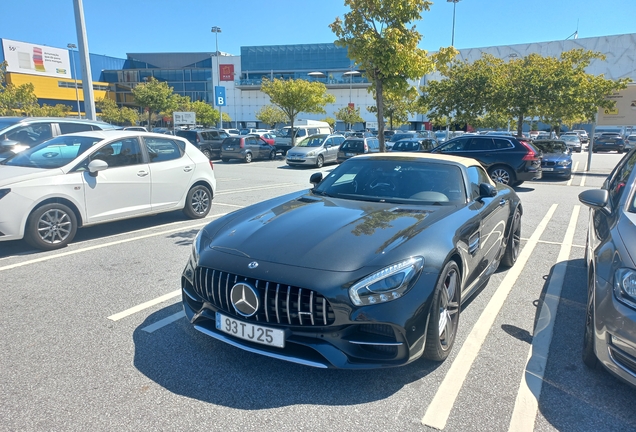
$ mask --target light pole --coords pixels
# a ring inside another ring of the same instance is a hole
[[[74,56],[73,49],[77,48],[76,44],[69,43],[67,46],[71,51],[72,58],[71,58],[73,66],[73,72],[75,84],[75,90],[76,94],[77,106],[78,118],[81,118],[81,114],[79,97],[77,81],[77,76],[76,71],[75,62],[73,58]]]
[[[357,76],[361,74],[362,73],[356,70],[352,70],[344,73],[342,74],[345,76],[349,76],[350,86],[349,99],[349,103],[351,103],[352,99],[352,78],[354,75]]]
[[[213,26],[210,31],[215,34],[215,43],[216,41],[215,55],[217,62],[217,67],[214,74],[217,74],[217,86],[220,87],[220,64],[219,60],[218,39],[218,33],[221,33],[221,28],[217,26]],[[219,123],[221,129],[223,125],[222,116],[222,110],[221,105],[218,105],[218,101],[216,101],[216,91],[215,94],[215,101],[217,104],[220,116]]]
[[[456,4],[461,0],[447,0],[447,2],[449,2],[453,3],[453,15],[452,34],[452,41],[451,45],[454,46],[454,42],[455,26],[455,18]]]

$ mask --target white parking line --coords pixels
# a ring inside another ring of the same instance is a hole
[[[580,209],[580,205],[576,205],[573,210],[569,224],[543,301],[539,317],[536,323],[531,347],[529,351],[525,370],[522,376],[519,391],[517,395],[513,412],[509,427],[509,432],[532,432],[534,428],[542,386],[545,369],[547,361],[562,288],[577,222]]]
[[[179,289],[174,291],[146,302],[110,316],[107,318],[113,321],[117,321],[121,319],[143,310],[181,295],[181,289]]]
[[[574,169],[573,167],[572,173],[574,173],[578,171],[579,162],[578,160],[575,164]],[[574,177],[572,176],[571,176],[566,185],[569,186],[571,186],[572,182]]]
[[[217,206],[226,206],[238,208],[243,208],[246,206],[242,205],[238,205],[230,204],[215,202],[214,205]]]
[[[559,204],[553,204],[535,230],[519,255],[515,265],[509,270],[474,326],[449,369],[437,392],[422,419],[422,424],[442,430],[446,425],[449,416],[461,388],[500,310],[527,262]]]
[[[157,330],[174,322],[186,316],[183,310],[179,312],[174,314],[160,320],[152,324],[141,329],[142,330],[149,333],[152,333]]]
[[[247,191],[254,191],[259,190],[274,189],[282,187],[292,186],[296,186],[302,189],[302,187],[296,183],[281,183],[283,184],[278,184],[263,186],[251,187],[247,188],[235,189],[222,192],[218,192],[215,196],[232,194]]]
[[[579,186],[583,187],[585,184],[586,178],[586,174],[583,174],[581,178],[581,182],[580,182]]]

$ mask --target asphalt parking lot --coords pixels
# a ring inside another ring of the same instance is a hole
[[[53,252],[34,251],[22,242],[0,242],[0,430],[221,430],[225,431],[268,430],[422,431],[440,429],[451,431],[587,431],[636,429],[636,415],[630,408],[636,392],[604,371],[586,369],[581,360],[587,273],[583,261],[588,209],[577,201],[581,191],[598,187],[622,155],[595,153],[591,171],[585,171],[587,153],[573,154],[576,174],[569,180],[544,179],[523,184],[516,189],[524,204],[521,257],[512,269],[496,272],[482,290],[463,306],[455,348],[443,364],[420,360],[401,368],[364,371],[321,370],[288,363],[239,350],[197,332],[185,321],[180,303],[179,278],[190,252],[192,239],[206,221],[190,221],[177,212],[81,229],[69,247]],[[252,203],[309,187],[309,176],[318,169],[292,169],[280,158],[274,161],[215,163],[218,189],[208,221]]]

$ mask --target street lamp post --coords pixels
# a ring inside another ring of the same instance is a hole
[[[455,20],[456,4],[461,0],[447,0],[447,2],[449,2],[453,3],[453,15],[452,34],[452,41],[451,45],[454,46],[454,42],[455,26]]]
[[[352,78],[354,75],[357,76],[361,74],[359,71],[355,70],[353,70],[343,73],[344,76],[349,76],[350,86],[349,99],[349,103],[351,103],[352,99]]]
[[[219,60],[218,39],[218,33],[222,32],[220,27],[216,26],[211,27],[211,32],[215,34],[215,44],[216,42],[215,51],[215,55],[217,62],[217,67],[215,71],[217,74],[217,86],[220,87],[220,64]],[[219,112],[220,116],[219,123],[221,129],[223,125],[222,116],[222,109],[221,105],[218,105],[218,101],[216,101],[216,93],[215,96],[215,101],[218,107]]]
[[[77,48],[76,44],[69,43],[67,46],[71,50],[72,58],[71,58],[73,66],[73,72],[75,84],[75,90],[76,94],[77,106],[78,118],[81,118],[80,102],[79,98],[76,69],[75,62],[73,58],[74,57],[73,50]]]

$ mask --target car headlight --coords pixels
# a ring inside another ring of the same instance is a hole
[[[198,265],[200,255],[200,251],[209,245],[210,241],[205,232],[205,227],[198,232],[192,244],[191,256],[194,266]]]
[[[350,298],[354,305],[359,306],[369,305],[386,302],[399,298],[407,292],[413,285],[423,265],[424,261],[423,257],[413,257],[397,263],[376,272],[356,283],[349,290]]]
[[[316,152],[315,151],[311,151],[307,153],[306,156],[308,157],[312,157],[316,155]]]
[[[571,161],[566,160],[562,160],[558,162],[558,165],[565,166],[567,166],[571,164]]]
[[[618,300],[636,309],[636,269],[620,268],[616,270],[614,280],[614,292]]]

